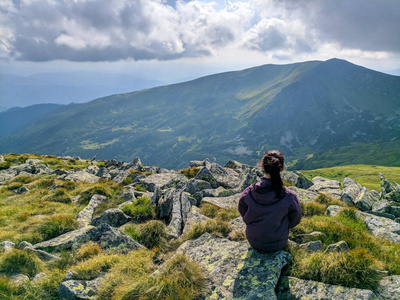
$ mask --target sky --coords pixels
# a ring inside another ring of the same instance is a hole
[[[219,72],[242,69],[265,64],[284,64],[306,61],[339,58],[379,71],[400,75],[400,0],[250,0],[246,1],[170,0],[0,0],[0,73],[23,75],[45,72],[84,71],[111,72],[139,75],[144,78],[172,82]]]

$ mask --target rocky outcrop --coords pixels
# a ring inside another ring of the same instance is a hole
[[[389,276],[384,278],[380,281],[377,289],[377,293],[380,297],[381,299],[390,300],[396,300],[400,299],[400,277],[399,275],[395,275],[393,276]]]
[[[32,246],[35,249],[50,251],[50,252],[54,251],[58,252],[62,250],[67,250],[71,249],[72,245],[79,239],[84,235],[91,229],[94,227],[92,226],[86,226],[74,231],[68,232],[50,240],[38,243]]]
[[[281,269],[291,260],[291,255],[286,252],[281,251],[270,253],[260,253],[250,247],[247,241],[243,241],[237,242],[226,239],[216,237],[207,233],[195,240],[187,241],[178,248],[177,252],[183,252],[193,260],[199,262],[206,273],[208,280],[207,293],[203,296],[208,299],[277,299],[274,290],[280,276]]]
[[[295,171],[283,171],[281,174],[282,179],[293,186],[298,187],[296,188],[306,189],[310,188],[313,184],[313,182],[307,179],[301,172]]]
[[[373,235],[384,238],[392,242],[396,243],[400,243],[400,224],[390,219],[369,214],[369,213],[358,212],[358,216],[360,216],[364,221],[367,227]]]
[[[70,280],[62,282],[59,287],[58,292],[60,300],[75,300],[94,299],[100,285],[102,278],[98,278],[90,281],[78,280]]]
[[[138,243],[129,236],[124,233],[118,229],[114,228],[107,224],[101,224],[100,226],[91,228],[77,238],[71,246],[73,249],[77,249],[83,244],[89,241],[97,242],[104,251],[112,250],[126,254],[128,251],[140,249],[144,247]]]
[[[231,196],[225,197],[204,197],[202,200],[203,203],[209,203],[217,206],[221,208],[226,208],[237,207],[239,202],[240,194],[236,194]]]
[[[91,223],[91,225],[96,226],[98,226],[104,223],[109,225],[113,227],[119,227],[125,224],[131,220],[130,216],[125,215],[123,211],[121,209],[117,208],[112,208],[114,209],[109,209],[104,212],[101,216],[93,219]]]
[[[87,182],[91,183],[98,182],[100,179],[101,178],[97,176],[89,173],[85,171],[77,171],[75,172],[71,172],[67,174],[57,177],[57,179],[66,181],[83,182]]]
[[[290,186],[287,188],[295,192],[299,199],[301,203],[307,203],[312,201],[318,197],[319,193],[315,191],[309,190],[305,190],[294,186]]]
[[[88,205],[82,210],[78,213],[77,219],[76,219],[80,227],[84,227],[91,223],[94,211],[102,202],[106,201],[106,196],[96,194],[91,197],[91,198]]]
[[[333,198],[337,199],[340,199],[342,192],[340,185],[341,186],[339,181],[327,179],[320,176],[319,176],[312,178],[313,185],[307,189],[318,193],[330,194]]]
[[[292,277],[282,277],[279,282],[277,290],[277,299],[281,300],[294,299],[292,300],[301,299],[347,299],[370,300],[378,300],[377,296],[371,291],[362,289],[350,288],[326,284],[308,280],[303,280]]]
[[[139,179],[139,182],[149,191],[154,192],[154,191],[156,187],[161,189],[162,190],[170,188],[174,188],[178,189],[183,188],[188,180],[184,175],[176,173],[161,173],[159,174],[155,174]]]

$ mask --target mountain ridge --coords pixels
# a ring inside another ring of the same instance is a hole
[[[90,157],[97,153],[104,158],[115,158],[127,161],[138,155],[156,165],[179,168],[187,158],[202,159],[208,157],[218,162],[232,156],[247,163],[254,162],[262,152],[272,148],[280,148],[287,156],[295,158],[334,148],[358,144],[389,143],[396,140],[400,133],[399,112],[400,102],[400,77],[377,72],[337,59],[322,62],[314,61],[284,65],[265,65],[239,71],[220,73],[181,83],[104,97],[66,109],[60,113],[44,116],[28,128],[2,139],[1,152],[22,152],[53,153],[59,155],[75,154],[84,157]]]

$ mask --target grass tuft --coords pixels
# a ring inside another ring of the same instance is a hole
[[[192,168],[182,169],[178,171],[179,173],[184,175],[189,179],[195,178],[195,177],[200,170],[202,168],[196,167],[190,167]]]
[[[44,240],[47,240],[58,236],[69,231],[74,230],[78,228],[78,224],[76,220],[74,215],[61,213],[62,214],[57,214],[49,216],[46,216],[46,220],[38,227],[38,232],[40,233]]]
[[[27,277],[32,277],[43,270],[44,270],[44,264],[34,253],[30,253],[23,250],[14,249],[2,255],[0,262],[0,272],[4,273],[10,276],[11,274],[15,273],[19,273],[29,276]]]
[[[138,225],[131,224],[125,227],[124,232],[143,245],[148,248],[151,249],[155,247],[159,247],[163,248],[166,244],[167,233],[166,232],[166,227],[164,223],[160,221],[156,220],[152,220],[146,223]]]
[[[150,199],[149,199],[145,197],[140,197],[132,204],[125,205],[122,207],[122,211],[126,214],[138,220],[142,221],[150,219],[154,217],[155,216],[155,212],[154,208],[150,203]]]

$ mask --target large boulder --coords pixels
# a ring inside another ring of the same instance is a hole
[[[193,226],[201,223],[208,220],[209,218],[201,214],[199,208],[196,206],[192,206],[190,211],[187,215],[186,220],[182,234],[184,234],[190,230]]]
[[[240,181],[239,174],[235,171],[234,170],[229,168],[225,168],[213,162],[209,168],[211,173],[216,180],[219,185],[225,188],[229,189],[233,189],[238,187],[240,183]]]
[[[307,189],[319,193],[323,193],[331,195],[332,197],[336,199],[340,199],[342,192],[339,181],[327,179],[320,176],[319,176],[312,178],[313,185]]]
[[[107,210],[99,217],[93,219],[91,223],[91,225],[96,226],[98,226],[104,223],[109,225],[113,227],[119,227],[123,225],[131,220],[131,218],[124,213],[121,209],[117,208],[113,208]]]
[[[212,187],[210,183],[208,181],[191,178],[187,183],[185,191],[188,192],[193,195],[197,192],[207,189],[212,189]]]
[[[57,179],[61,180],[79,182],[85,182],[94,183],[99,181],[101,179],[98,176],[91,174],[88,172],[82,170],[82,171],[73,172],[57,177]]]
[[[302,189],[307,189],[313,185],[313,182],[307,179],[301,172],[295,171],[288,171],[284,170],[286,171],[281,172],[282,181],[283,180],[292,185]]]
[[[384,238],[392,242],[396,243],[400,243],[400,224],[390,219],[383,217],[376,216],[371,214],[362,212],[358,212],[357,215],[364,220],[367,227],[373,235]]]
[[[381,173],[379,173],[382,196],[384,197],[387,194],[391,192],[395,191],[395,187],[387,180],[385,179],[383,174]]]
[[[326,284],[319,282],[307,280],[303,280],[293,277],[282,277],[279,281],[277,292],[277,296],[279,300],[283,300],[292,299],[292,300],[301,299],[350,299],[367,300],[378,299],[374,293],[370,290],[351,288]]]
[[[384,278],[380,281],[377,290],[377,294],[382,298],[380,299],[391,300],[396,300],[400,299],[400,277],[399,275],[395,275],[393,276],[389,276]]]
[[[136,250],[140,249],[144,247],[138,243],[129,236],[124,233],[118,229],[114,228],[107,224],[102,224],[97,227],[93,227],[86,232],[77,239],[72,246],[73,249],[77,249],[83,244],[89,241],[97,242],[103,250],[108,251],[108,250],[117,251],[125,254],[132,250]]]
[[[48,261],[60,259],[60,257],[55,255],[53,255],[42,250],[36,249],[31,246],[27,246],[29,247],[25,247],[25,248],[27,251],[35,253],[40,259],[44,261]]]
[[[207,167],[204,167],[196,174],[195,179],[209,182],[212,188],[218,188],[219,186],[219,185],[217,181],[211,172]]]
[[[91,198],[88,204],[84,209],[79,212],[77,217],[76,219],[80,227],[82,227],[86,226],[91,223],[94,211],[101,203],[106,201],[106,196],[96,194],[91,197]]]
[[[355,199],[356,199],[361,192],[362,188],[362,186],[352,179],[350,178],[345,178],[343,181],[343,186],[344,188],[342,192],[341,199],[345,202],[349,204],[353,204]]]
[[[234,160],[230,160],[225,166],[225,168],[230,168],[237,172],[238,173],[240,173],[251,168],[249,165],[238,162]]]
[[[12,251],[15,247],[15,244],[13,242],[9,241],[4,241],[0,243],[0,252],[8,252]]]
[[[86,234],[89,230],[93,228],[93,226],[86,226],[74,231],[68,232],[61,235],[57,237],[47,241],[41,242],[32,246],[35,249],[50,251],[54,251],[58,252],[62,250],[67,250],[71,249],[72,245],[80,238]]]
[[[355,206],[361,210],[366,211],[372,210],[373,204],[380,201],[380,194],[377,192],[373,190],[369,190],[364,187],[362,187],[360,192],[354,200],[353,198],[353,204],[354,202]]]
[[[239,202],[240,194],[237,194],[233,195],[225,197],[204,197],[202,200],[202,202],[207,203],[209,203],[217,206],[221,208],[226,208],[237,207]]]
[[[199,262],[203,268],[208,279],[206,295],[204,295],[205,299],[277,299],[274,290],[280,276],[281,270],[292,258],[288,252],[281,251],[270,253],[261,253],[251,248],[247,241],[243,241],[237,242],[222,238],[218,238],[207,233],[197,239],[187,241],[178,248],[177,252],[183,252],[193,260]]]
[[[301,203],[307,203],[312,201],[318,197],[319,193],[315,191],[302,189],[298,188],[294,186],[290,186],[287,188],[295,192],[299,199]]]
[[[153,174],[144,178],[140,178],[139,181],[147,190],[153,192],[155,189],[157,187],[161,189],[176,188],[176,189],[183,188],[188,180],[184,175],[176,173],[162,173],[158,174]]]

